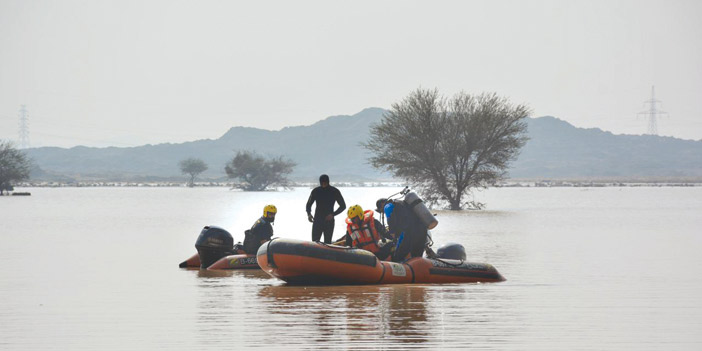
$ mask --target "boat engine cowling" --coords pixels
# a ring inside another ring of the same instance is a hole
[[[439,248],[436,253],[438,257],[448,259],[462,260],[465,261],[466,259],[466,252],[464,246],[460,244],[456,243],[447,243]]]
[[[229,232],[222,228],[215,226],[205,226],[202,230],[196,241],[195,246],[200,257],[201,264],[200,268],[207,268],[219,259],[228,255],[233,251],[233,237]]]

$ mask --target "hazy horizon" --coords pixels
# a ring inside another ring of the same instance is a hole
[[[533,110],[532,117],[553,116],[582,128],[597,128],[617,134],[646,134],[647,120],[636,115],[645,109],[653,87],[669,117],[658,121],[658,135],[697,140],[702,139],[702,106],[696,103],[702,92],[702,25],[695,16],[702,11],[702,3],[694,1],[529,1],[473,2],[365,1],[350,3],[330,3],[325,1],[234,3],[223,1],[190,2],[182,1],[24,1],[0,0],[0,119],[0,139],[18,140],[18,111],[21,105],[28,106],[30,146],[133,146],[217,138],[232,127],[241,126],[272,130],[311,124],[334,115],[352,115],[369,107],[388,108],[416,88],[437,88],[442,94],[495,92],[517,103],[527,103]]]
[[[129,145],[90,145],[78,144],[69,146],[49,145],[32,145],[31,148],[48,147],[70,148],[80,146],[101,148],[112,147],[138,147],[147,145],[170,144],[179,144],[191,142],[195,142],[201,140],[216,140],[223,136],[230,130],[234,128],[251,128],[273,132],[280,131],[287,128],[302,127],[307,127],[331,117],[346,116],[352,116],[365,110],[365,109],[348,115],[336,115],[328,116],[317,121],[314,121],[309,124],[303,125],[297,125],[285,126],[277,129],[273,129],[238,125],[239,126],[232,126],[213,136],[189,140],[175,141],[176,142],[167,140],[158,142]],[[611,132],[597,127],[590,127],[596,129],[597,129],[617,135],[643,135],[646,133],[632,134]],[[531,119],[545,118],[552,117],[566,122],[572,125],[570,122],[556,116],[530,116]],[[702,140],[680,138],[673,136],[666,136],[658,135],[662,137],[671,137],[684,140],[698,141],[702,141]],[[582,127],[574,126],[572,127],[586,129]],[[366,109],[376,108],[378,107],[370,107]]]

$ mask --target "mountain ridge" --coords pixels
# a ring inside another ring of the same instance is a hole
[[[391,176],[375,170],[366,161],[371,155],[360,145],[369,139],[369,126],[380,121],[385,110],[375,107],[365,109],[353,115],[334,115],[306,126],[289,126],[276,131],[240,126],[232,127],[216,139],[203,139],[179,143],[148,144],[143,146],[98,148],[78,146],[72,148],[44,147],[27,150],[28,154],[44,172],[44,179],[52,175],[83,180],[183,179],[177,164],[181,160],[190,157],[202,158],[210,167],[199,179],[225,179],[224,166],[238,150],[251,150],[266,156],[285,156],[298,164],[291,178],[297,180],[315,179],[319,174],[326,173],[335,179],[360,180],[390,180]],[[668,137],[615,134],[596,128],[578,128],[565,121],[552,116],[527,119],[529,140],[508,171],[511,178],[581,178],[702,177],[702,141],[686,140]]]

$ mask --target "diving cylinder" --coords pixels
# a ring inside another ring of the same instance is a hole
[[[215,226],[205,226],[202,230],[196,241],[195,246],[200,257],[201,264],[200,268],[206,268],[208,267],[221,258],[231,254],[233,247],[233,237],[229,232],[222,228]]]
[[[426,206],[421,198],[414,192],[410,192],[405,195],[404,201],[408,204],[415,214],[428,229],[433,229],[438,225],[438,221]]]

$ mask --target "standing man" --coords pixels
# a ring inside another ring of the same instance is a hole
[[[328,175],[324,174],[319,177],[320,186],[313,189],[306,204],[306,210],[309,222],[313,223],[312,230],[312,241],[319,241],[321,236],[324,232],[324,243],[328,244],[332,242],[332,237],[334,229],[334,217],[344,211],[346,207],[343,197],[338,189],[330,185]],[[311,210],[313,202],[316,202],[315,214],[312,217]],[[334,210],[334,203],[338,203],[338,208]]]

